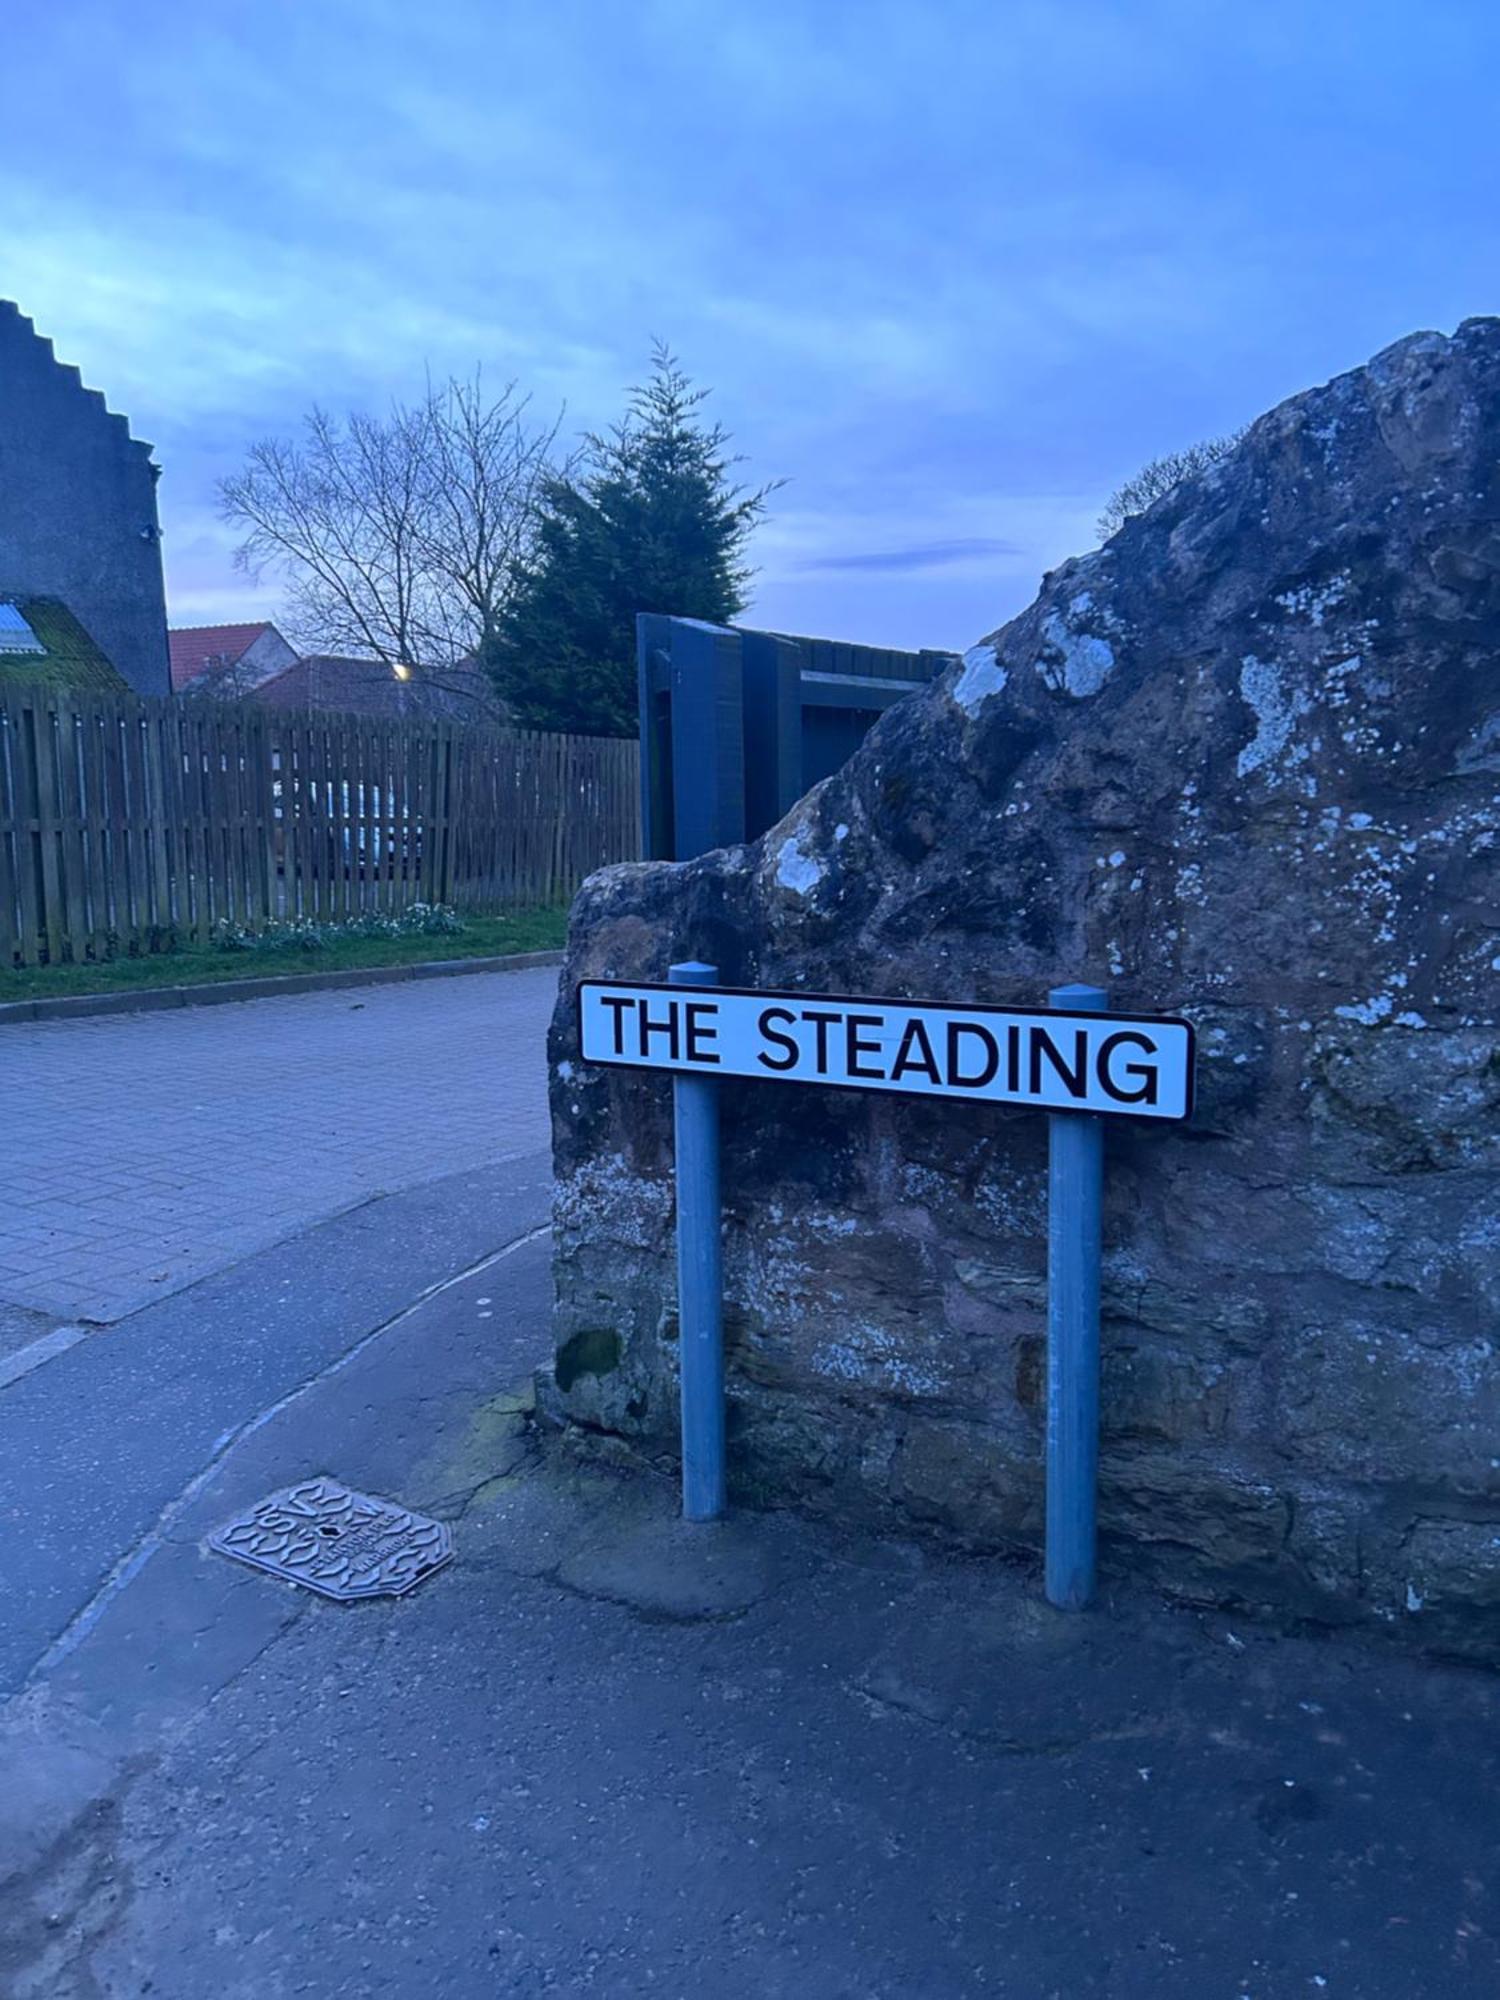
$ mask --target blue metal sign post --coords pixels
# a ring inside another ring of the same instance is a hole
[[[1049,1113],[1049,1187],[1045,1591],[1052,1605],[1068,1610],[1086,1607],[1094,1594],[1096,1554],[1096,1502],[1099,1420],[1100,1294],[1102,1237],[1103,1133],[1101,1118],[1089,1112]],[[1072,1012],[1103,1012],[1109,1004],[1104,988],[1072,983],[1049,992],[1050,1006]]]
[[[688,1521],[710,1521],[723,1514],[726,1504],[724,1366],[722,1328],[722,1264],[718,1082],[710,1076],[677,1073],[674,1078],[674,1106],[683,1514]],[[709,989],[718,984],[717,967],[689,960],[669,967],[670,984]],[[693,1017],[688,1015],[682,1031],[691,1042]]]
[[[1095,1580],[1102,1230],[1103,1114],[1179,1122],[1192,1110],[1194,1039],[1190,1023],[1172,1017],[1115,1015],[1103,987],[1076,983],[1052,989],[1046,1010],[721,987],[714,966],[684,962],[671,967],[668,984],[584,980],[578,988],[579,1046],[585,1063],[674,1073],[684,1515],[691,1520],[715,1519],[726,1505],[718,1086],[726,1076],[1030,1107],[1049,1118],[1048,1383],[1046,1442],[1046,1594],[1054,1606],[1077,1610],[1091,1601]]]

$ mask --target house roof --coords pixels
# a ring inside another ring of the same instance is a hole
[[[273,628],[268,621],[248,623],[172,628],[168,634],[171,681],[173,691],[178,691],[204,673],[212,665],[229,666],[237,662],[255,641]]]
[[[476,668],[460,665],[430,680],[421,669],[412,669],[402,678],[383,660],[323,654],[304,656],[256,687],[253,698],[281,707],[332,710],[381,717],[422,716],[462,721],[497,719],[497,706],[489,678]]]
[[[0,685],[27,683],[113,694],[130,694],[130,687],[76,618],[59,599],[19,596],[0,599]]]

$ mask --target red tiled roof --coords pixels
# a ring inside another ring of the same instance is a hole
[[[275,707],[319,709],[382,717],[416,716],[445,717],[462,721],[498,719],[493,686],[479,669],[462,665],[430,679],[418,668],[402,678],[384,660],[309,654],[259,684],[253,698]]]
[[[274,706],[334,709],[367,714],[397,715],[403,712],[404,684],[384,661],[328,655],[308,655],[300,658],[261,684],[255,698]]]
[[[268,621],[263,622],[171,629],[168,634],[171,682],[174,691],[180,690],[203,673],[211,663],[226,666],[236,663],[255,640],[271,628]]]

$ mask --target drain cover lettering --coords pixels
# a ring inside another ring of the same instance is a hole
[[[386,1500],[350,1489],[324,1474],[270,1495],[211,1534],[208,1543],[215,1551],[339,1601],[403,1595],[452,1557],[452,1540],[448,1526]]]

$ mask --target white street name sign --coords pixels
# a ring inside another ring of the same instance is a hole
[[[581,1053],[589,1064],[811,1084],[1164,1120],[1186,1119],[1192,1105],[1193,1031],[1188,1022],[1171,1017],[964,1005],[709,987],[584,981],[578,991]]]

